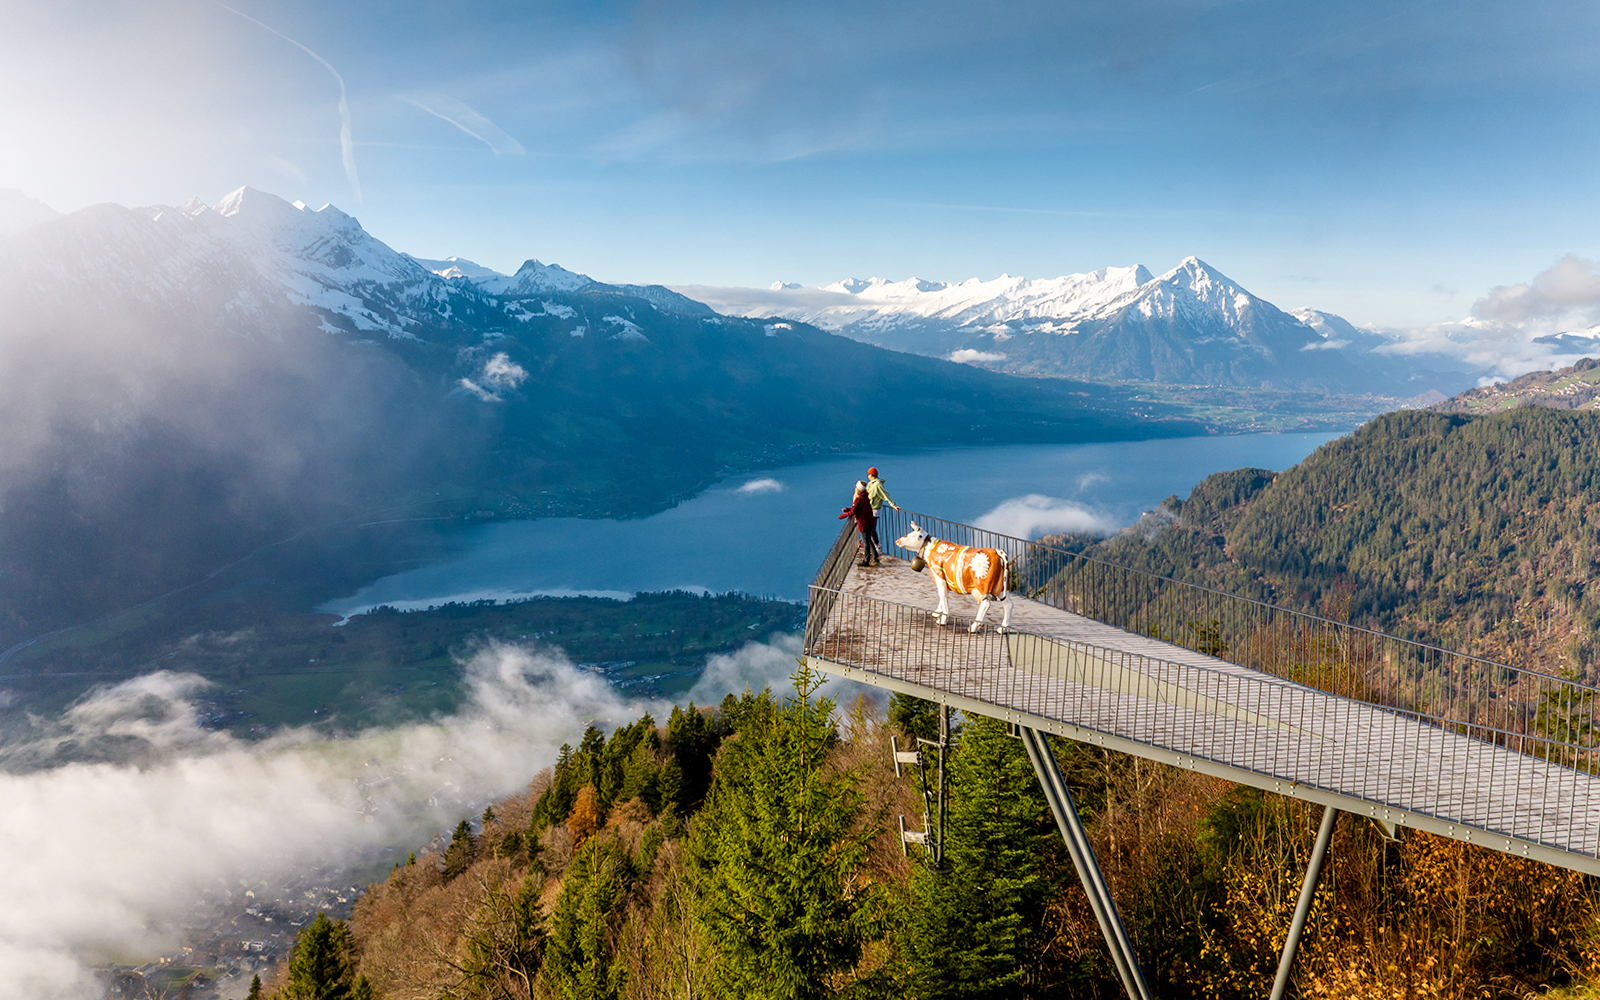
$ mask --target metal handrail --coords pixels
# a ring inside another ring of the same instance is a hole
[[[808,632],[806,655],[1016,711],[1314,788],[1576,853],[1600,857],[1600,835],[1588,804],[1592,793],[1600,806],[1600,785],[1592,775],[1593,748],[1542,734],[1506,730],[1355,699],[1280,678],[1151,656],[1077,640],[1014,629],[1013,636],[938,627],[930,610],[813,586],[812,607],[829,607],[827,617]],[[1044,662],[1031,661],[1024,670],[1009,662],[1016,636],[1037,636]],[[1527,808],[1505,808],[1508,788],[1511,802]]]
[[[894,543],[913,521],[943,540],[1004,550],[1013,565],[1014,585],[1044,603],[1123,630],[1166,640],[1261,672],[1357,700],[1433,718],[1528,736],[1564,735],[1587,752],[1595,751],[1600,733],[1600,688],[1573,680],[1497,662],[1097,559],[1047,543],[1023,539],[923,514],[884,507],[880,527],[886,549],[909,555]]]

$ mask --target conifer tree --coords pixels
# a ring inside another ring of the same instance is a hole
[[[725,995],[800,1000],[831,995],[830,976],[855,965],[876,929],[880,897],[857,879],[873,830],[856,825],[863,804],[856,773],[825,773],[826,758],[835,741],[832,700],[814,697],[821,678],[803,663],[794,676],[796,695],[779,705],[768,690],[738,703],[738,731],[723,741],[709,794],[690,832],[688,859],[696,915],[719,958],[711,972]]]
[[[624,983],[625,965],[615,959],[615,938],[635,876],[631,858],[617,836],[591,838],[576,853],[564,877],[561,894],[552,915],[544,968],[546,982],[562,1000],[614,1000],[621,995]]]
[[[914,995],[925,1000],[1019,996],[1038,947],[1045,911],[1052,890],[1045,867],[1054,843],[1048,808],[1023,745],[1007,733],[1005,723],[982,717],[968,718],[948,765],[950,801],[946,822],[945,873],[935,873],[920,865],[912,874],[910,904],[901,939]]]
[[[252,978],[246,1000],[262,1000],[262,986],[259,974],[255,974]]]
[[[476,839],[473,835],[468,820],[462,820],[458,825],[444,853],[443,864],[443,873],[446,881],[452,880],[467,870],[475,860],[476,848]]]
[[[348,957],[351,949],[348,933],[343,922],[331,921],[320,911],[315,918],[298,936],[288,967],[286,984],[279,1000],[350,1000],[353,981]]]

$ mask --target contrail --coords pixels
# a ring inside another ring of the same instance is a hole
[[[264,23],[218,0],[211,0],[218,6],[250,22],[299,48],[329,71],[338,82],[340,93],[338,105],[341,120],[340,139],[342,159],[344,170],[352,186],[358,205],[363,201],[353,151],[353,143],[350,112],[348,108],[345,81],[334,67],[309,47]]]
[[[464,103],[442,95],[427,96],[428,104],[414,97],[402,96],[402,100],[422,110],[451,124],[467,135],[486,144],[495,154],[522,155],[526,150],[518,141],[507,134],[492,122]]]

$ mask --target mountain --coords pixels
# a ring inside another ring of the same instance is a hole
[[[494,511],[500,516],[641,514],[661,509],[733,469],[772,464],[838,449],[961,442],[1099,440],[1204,432],[1123,391],[1057,379],[1027,380],[876,348],[799,323],[731,318],[661,286],[612,285],[533,259],[508,276],[459,259],[420,259],[396,252],[335,207],[313,210],[245,187],[216,203],[134,209],[104,204],[29,227],[0,243],[0,552],[0,652],[18,640],[192,583],[227,562],[322,523]]]
[[[1171,271],[1155,277],[1142,264],[1042,280],[1012,277],[947,284],[913,278],[898,282],[853,279],[810,290],[781,284],[758,294],[725,293],[709,300],[728,309],[762,317],[800,319],[879,346],[968,362],[1012,373],[1116,381],[1412,396],[1429,389],[1457,390],[1472,380],[1441,359],[1432,367],[1383,352],[1391,341],[1332,315],[1309,310],[1287,313],[1251,293],[1200,259],[1191,256]]]
[[[1535,371],[1506,382],[1470,389],[1451,398],[1436,402],[1429,409],[1449,413],[1488,413],[1528,406],[1537,406],[1555,409],[1594,409],[1600,406],[1600,360],[1585,357],[1573,365],[1554,371]]]
[[[1087,553],[1104,560],[1549,672],[1577,669],[1593,682],[1600,629],[1600,588],[1590,587],[1600,567],[1595,525],[1600,517],[1600,413],[1526,405],[1481,415],[1415,410],[1386,414],[1323,446],[1291,470],[1244,469],[1212,475],[1181,500],[1175,495],[1123,533],[1087,546]]]
[[[60,213],[41,202],[27,196],[17,189],[0,189],[0,237],[14,234],[36,225],[59,217]]]

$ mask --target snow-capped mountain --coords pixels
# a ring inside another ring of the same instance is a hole
[[[1093,379],[1354,392],[1376,391],[1410,395],[1433,386],[1413,384],[1417,366],[1371,352],[1389,342],[1379,334],[1359,330],[1339,317],[1306,309],[1292,315],[1257,297],[1198,258],[1192,257],[1157,277],[1140,264],[1048,279],[1029,279],[1005,275],[990,281],[974,279],[954,284],[922,280],[852,279],[813,289],[781,284],[743,299],[707,297],[712,303],[753,316],[802,320],[879,346],[968,362],[1018,374],[1061,375]],[[1465,377],[1457,373],[1431,373],[1453,388]]]
[[[14,189],[0,189],[0,237],[20,232],[35,225],[58,218],[61,214],[38,200],[27,196],[21,191]]]
[[[27,228],[0,243],[0,258],[10,277],[0,285],[0,300],[33,312],[52,303],[71,314],[90,306],[75,289],[93,287],[96,311],[176,309],[192,321],[243,334],[274,333],[301,316],[326,332],[405,339],[452,327],[518,326],[544,310],[525,301],[554,293],[589,291],[645,297],[654,307],[704,314],[707,308],[659,287],[612,286],[533,259],[509,276],[461,259],[420,259],[398,252],[366,232],[356,220],[331,205],[315,210],[245,186],[209,207],[197,198],[181,206],[134,209],[103,205]]]

